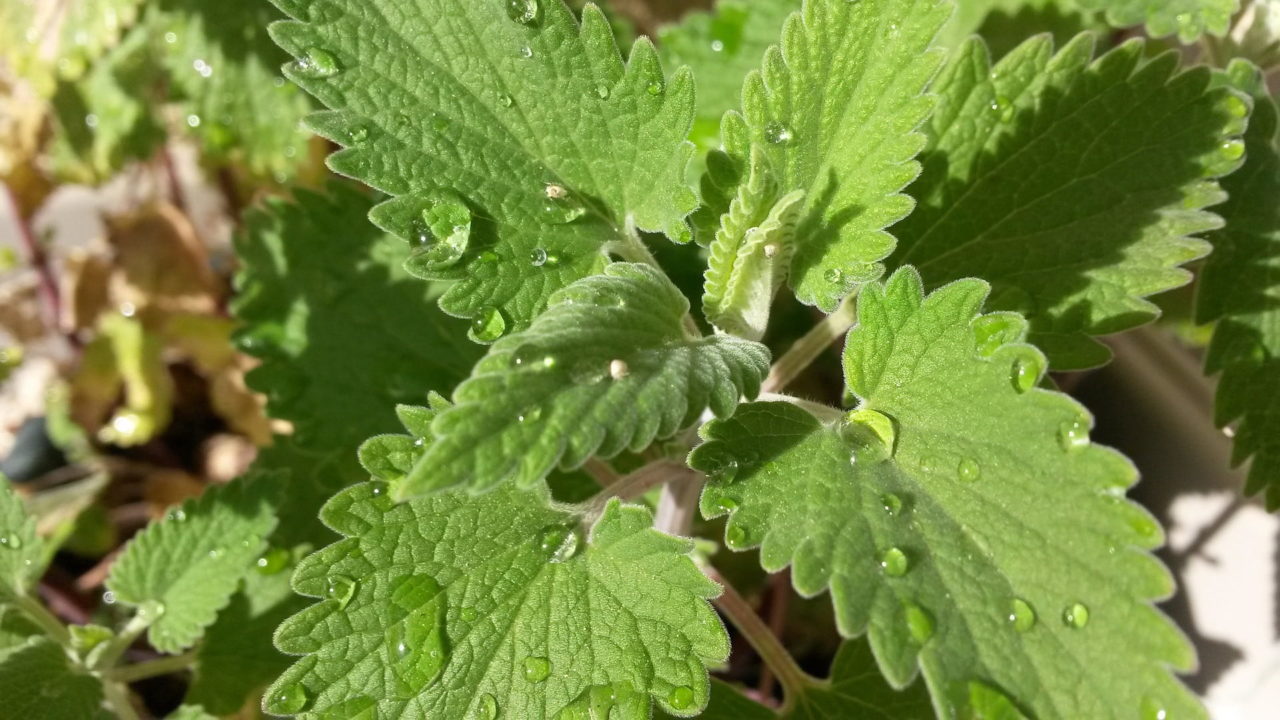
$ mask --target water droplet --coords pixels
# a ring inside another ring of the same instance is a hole
[[[199,115],[195,114],[189,114],[186,118],[186,122],[189,127],[195,128],[200,126],[202,121]]]
[[[167,519],[174,522],[182,522],[187,519],[187,515],[182,508],[176,508],[168,512]]]
[[[377,720],[376,701],[367,696],[360,696],[327,707],[317,712],[314,716],[315,720]]]
[[[646,89],[649,95],[653,96],[657,96],[662,93],[664,88],[662,83],[658,81],[649,83]]]
[[[459,616],[462,621],[468,623],[474,622],[477,618],[478,614],[474,607],[464,607],[459,612]]]
[[[899,515],[903,507],[903,501],[896,495],[891,493],[887,493],[881,496],[881,504],[885,512],[891,517]]]
[[[960,480],[968,482],[976,481],[980,477],[981,473],[980,465],[976,460],[969,458],[963,458],[959,463],[957,470],[957,475]]]
[[[555,183],[547,183],[544,188],[544,193],[549,202],[544,205],[544,212],[549,222],[556,224],[567,224],[585,215],[586,209],[581,201],[563,185]]]
[[[569,560],[577,553],[580,539],[575,529],[569,526],[552,526],[543,530],[539,540],[539,546],[541,550],[549,555],[549,563],[560,563]]]
[[[270,549],[260,557],[257,560],[255,564],[256,570],[263,575],[272,575],[280,572],[287,567],[290,557],[289,552],[282,548],[276,547]]]
[[[741,525],[735,524],[730,524],[726,529],[726,543],[731,548],[743,548],[747,543],[747,535],[745,530]]]
[[[792,131],[786,126],[780,123],[775,122],[767,124],[764,130],[764,138],[769,144],[780,145],[790,142],[793,138]]]
[[[1223,143],[1220,148],[1220,152],[1224,158],[1233,162],[1241,159],[1245,152],[1245,144],[1242,140],[1234,139]]]
[[[117,599],[116,594],[112,591],[105,591],[102,595],[102,602],[107,605],[112,605],[116,603]]]
[[[888,459],[893,454],[896,438],[896,430],[892,419],[880,412],[869,409],[860,409],[849,412],[836,428],[842,440],[852,446],[850,461],[854,464],[875,464]]]
[[[430,206],[422,211],[420,222],[415,223],[414,233],[419,247],[414,250],[414,261],[433,269],[449,267],[455,264],[463,257],[470,241],[472,215],[468,207],[455,197],[439,196],[432,200]]]
[[[221,547],[215,547],[210,549],[208,553],[208,557],[213,560],[220,560],[225,554],[225,549]]]
[[[684,710],[693,706],[696,698],[693,689],[687,686],[678,686],[672,690],[667,699],[670,705],[677,710]]]
[[[1011,370],[1011,381],[1014,389],[1023,394],[1035,387],[1039,382],[1044,372],[1043,356],[1033,349],[1024,348],[1013,362]]]
[[[722,496],[715,501],[715,505],[717,510],[717,515],[726,515],[737,509],[738,505],[737,502],[730,498]]]
[[[476,316],[472,318],[469,333],[473,340],[483,343],[491,343],[500,338],[506,331],[506,321],[501,311],[491,305],[480,308]]]
[[[981,357],[989,358],[1003,345],[1016,342],[1021,338],[1023,325],[1015,316],[999,313],[994,313],[977,317],[971,324],[978,352]]]
[[[909,560],[906,554],[900,548],[892,547],[882,553],[880,560],[880,567],[885,574],[891,577],[900,577],[906,574],[909,569]]]
[[[506,0],[506,11],[509,18],[518,23],[527,26],[537,24],[540,10],[538,0]]]
[[[517,415],[517,422],[522,423],[534,423],[540,419],[542,412],[542,406],[534,404]]]
[[[535,267],[541,267],[547,262],[547,255],[546,250],[540,247],[533,249],[530,253],[530,263]]]
[[[1033,608],[1025,601],[1019,598],[1016,598],[1011,601],[1008,619],[1016,631],[1024,633],[1032,629],[1035,625],[1037,621],[1037,616]]]
[[[1058,437],[1059,443],[1065,451],[1074,451],[1090,445],[1089,433],[1086,424],[1078,420],[1070,420],[1062,423],[1059,428]]]
[[[531,656],[525,658],[523,662],[523,675],[525,680],[532,683],[540,683],[544,681],[549,677],[551,669],[550,661],[543,657]]]
[[[507,108],[511,108],[514,104],[514,100],[512,96],[508,94],[502,93],[498,95],[498,101],[501,106]]]
[[[1063,614],[1064,623],[1070,627],[1078,629],[1082,629],[1088,624],[1090,616],[1089,609],[1083,604],[1077,602],[1068,607]]]
[[[267,703],[267,710],[273,714],[288,715],[296,714],[305,709],[309,699],[306,688],[299,683],[291,683],[280,688],[271,695]]]
[[[477,704],[476,718],[479,720],[495,720],[499,714],[499,707],[495,696],[489,693],[485,693],[481,695]]]
[[[609,374],[612,379],[617,380],[625,378],[629,373],[629,365],[625,360],[619,359],[612,359],[609,364]]]
[[[338,62],[332,54],[322,49],[313,47],[308,49],[303,57],[296,61],[294,67],[297,72],[306,76],[318,78],[324,78],[336,75],[340,70]]]
[[[608,99],[611,93],[610,88],[605,84],[601,83],[596,85],[595,90],[598,97],[602,100]]]
[[[831,284],[839,285],[843,284],[844,274],[839,268],[830,268],[824,272],[824,276],[825,281]]]
[[[139,606],[138,613],[139,618],[148,623],[153,623],[166,613],[166,606],[161,601],[151,600],[143,603]]]
[[[522,59],[530,59],[534,56],[534,52],[530,47],[526,46],[522,46],[518,51],[518,57]]]
[[[358,145],[364,142],[368,137],[368,130],[364,125],[358,124],[348,129],[348,139],[352,145]]]
[[[340,609],[345,608],[355,593],[358,583],[353,579],[344,575],[336,574],[327,578],[323,592],[323,598],[337,600]]]
[[[1168,720],[1168,713],[1162,704],[1152,698],[1148,697],[1143,699],[1141,706],[1141,711],[1140,716],[1141,720]]]
[[[15,532],[9,532],[6,537],[0,538],[0,543],[12,550],[18,550],[22,548],[24,543],[22,537]]]
[[[401,621],[392,625],[387,631],[386,646],[392,671],[396,679],[395,694],[402,699],[414,697],[439,678],[448,660],[449,650],[445,627],[446,598],[439,585],[433,578],[425,575],[409,575],[397,579],[391,587],[391,600],[394,605],[408,612]]]
[[[918,605],[909,602],[904,604],[904,614],[909,633],[916,643],[922,645],[933,637],[935,628],[932,616],[924,609]]]

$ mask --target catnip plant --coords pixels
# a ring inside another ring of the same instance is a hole
[[[25,717],[141,717],[129,684],[158,675],[192,671],[179,719],[251,714],[322,719],[629,720],[653,717],[1205,719],[1201,701],[1177,678],[1197,663],[1187,637],[1154,605],[1175,592],[1170,572],[1151,554],[1165,539],[1153,515],[1125,496],[1139,474],[1124,454],[1091,441],[1094,417],[1057,382],[1112,359],[1105,337],[1153,323],[1162,313],[1151,297],[1196,282],[1194,322],[1214,325],[1205,370],[1219,376],[1217,424],[1233,428],[1237,462],[1250,461],[1246,491],[1280,507],[1280,179],[1276,105],[1242,33],[1235,0],[755,0],[730,0],[638,39],[614,11],[556,0],[272,0],[284,16],[259,26],[290,56],[283,74],[317,102],[304,127],[329,141],[328,168],[347,179],[273,195],[250,208],[236,240],[236,344],[261,362],[248,376],[273,418],[290,424],[244,476],[184,503],[128,541],[105,580],[113,604],[128,611],[119,627],[64,623],[31,592],[53,549],[11,488],[0,493],[0,696],[20,698]],[[750,598],[763,586],[807,604],[815,630],[840,639],[826,656],[800,655]],[[997,5],[1027,22],[974,35]],[[133,664],[122,659],[142,639],[161,656]],[[728,661],[749,658],[751,687]]]

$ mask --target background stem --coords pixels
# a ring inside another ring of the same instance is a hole
[[[838,308],[797,341],[792,346],[773,366],[761,389],[761,393],[774,393],[782,389],[792,381],[835,341],[843,336],[854,324],[856,317],[854,297],[850,296],[844,300]]]

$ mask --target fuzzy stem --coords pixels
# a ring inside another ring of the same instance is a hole
[[[792,404],[805,410],[819,419],[825,421],[832,421],[842,418],[845,413],[841,410],[822,403],[812,401],[788,395],[775,393],[762,393],[756,398],[760,401],[784,402]]]
[[[105,698],[113,713],[120,720],[139,720],[139,716],[132,703],[127,687],[117,682],[104,682],[102,685]]]
[[[136,615],[128,621],[115,638],[110,641],[94,664],[96,670],[104,670],[113,668],[118,660],[133,643],[148,627],[149,621]]]
[[[11,206],[15,224],[19,232],[19,238],[26,254],[28,261],[37,274],[39,291],[47,327],[55,334],[60,334],[61,310],[61,295],[43,247],[35,237],[28,219],[24,216],[18,199],[12,187],[5,185],[5,192]]]
[[[773,632],[752,607],[724,577],[712,567],[704,567],[704,572],[714,581],[723,587],[723,594],[713,602],[755,650],[776,677],[784,692],[784,702],[779,714],[785,716],[794,704],[797,698],[807,688],[820,685],[821,681],[805,673]]]
[[[616,497],[625,500],[633,500],[643,495],[650,490],[665,483],[680,482],[683,477],[694,473],[686,467],[669,459],[663,459],[652,462],[625,476],[618,479],[584,503],[584,515],[593,518],[599,516],[608,500]]]
[[[856,317],[855,304],[852,295],[844,300],[838,308],[797,341],[792,346],[773,366],[761,389],[762,393],[772,393],[781,390],[793,380],[834,342],[845,334],[854,324]]]
[[[67,628],[38,601],[26,595],[20,595],[13,601],[16,606],[25,611],[28,616],[57,641],[65,646],[70,644],[70,636]]]
[[[181,671],[189,668],[195,663],[197,652],[193,650],[179,655],[162,657],[152,660],[107,670],[104,674],[108,679],[124,683],[130,683],[140,680]]]
[[[587,460],[582,469],[590,475],[600,485],[604,488],[608,488],[619,481],[621,477],[613,467],[607,462],[598,458],[591,458]]]

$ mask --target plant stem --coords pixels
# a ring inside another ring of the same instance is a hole
[[[757,399],[763,401],[786,402],[806,410],[821,420],[830,421],[840,419],[845,413],[839,409],[825,404],[783,394],[773,393],[761,393]]]
[[[19,238],[26,254],[28,261],[37,274],[39,291],[47,327],[52,333],[60,335],[61,303],[60,293],[43,247],[36,239],[28,220],[23,214],[21,206],[12,187],[5,185],[5,192],[11,206],[16,226],[19,232]]]
[[[820,685],[821,681],[805,673],[771,630],[750,605],[718,571],[708,566],[703,570],[711,579],[723,586],[723,594],[713,602],[756,651],[778,680],[784,692],[784,701],[780,714],[785,715],[805,688]]]
[[[775,637],[781,638],[786,625],[788,608],[790,603],[790,571],[785,569],[770,578],[769,588],[768,615],[768,624]],[[768,697],[772,695],[776,678],[767,665],[762,672],[758,687],[762,696]]]
[[[128,621],[115,638],[110,641],[94,664],[96,670],[106,670],[114,667],[116,663],[123,654],[146,629],[150,622],[136,615]]]
[[[187,669],[196,662],[197,652],[193,650],[180,655],[167,656],[148,661],[107,670],[104,674],[106,678],[127,684],[140,680],[161,675],[169,674]]]
[[[594,457],[587,460],[582,469],[594,478],[595,481],[604,488],[608,488],[619,481],[621,477],[613,467],[608,462]]]
[[[685,469],[684,478],[666,483],[663,487],[655,517],[655,528],[668,534],[688,537],[691,533],[692,526],[703,484],[701,474]]]
[[[635,226],[628,221],[627,229],[622,235],[623,240],[611,244],[612,249],[629,262],[634,262],[651,266],[666,274],[656,258],[645,244]],[[686,312],[682,319],[684,330],[687,338],[694,339],[702,337],[702,333],[690,313]]]
[[[650,463],[610,484],[585,503],[585,513],[589,518],[598,516],[608,501],[615,497],[625,500],[634,500],[654,488],[666,483],[679,482],[683,476],[693,476],[693,471],[683,465],[668,459],[662,459]]]
[[[120,720],[139,720],[139,717],[130,699],[127,687],[117,682],[103,682],[103,688],[105,699],[116,717]]]
[[[70,635],[66,627],[37,600],[26,595],[21,595],[13,602],[20,608],[25,611],[28,616],[57,641],[65,646],[70,644]]]
[[[854,324],[856,317],[854,298],[850,296],[844,300],[837,309],[796,342],[773,366],[762,386],[762,393],[772,393],[781,390],[793,380],[836,340],[843,336]]]

